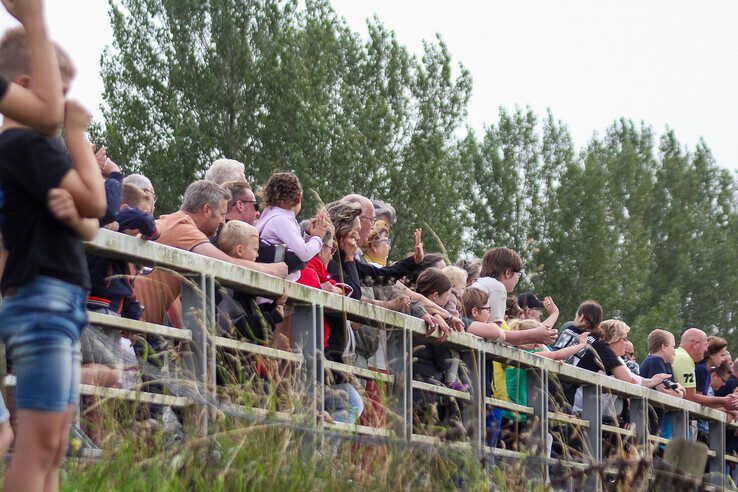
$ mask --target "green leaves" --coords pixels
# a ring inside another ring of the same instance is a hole
[[[304,215],[352,191],[393,203],[398,212],[392,257],[398,259],[413,249],[412,229],[425,226],[427,250],[447,251],[452,260],[463,254],[481,254],[492,246],[509,246],[522,253],[527,270],[519,288],[554,296],[566,319],[583,299],[595,298],[604,305],[607,317],[618,316],[631,324],[636,338],[657,327],[681,331],[681,322],[731,336],[738,323],[738,244],[735,183],[732,174],[718,167],[704,141],[688,153],[669,130],[657,141],[652,129],[621,118],[577,152],[567,128],[550,113],[538,118],[529,108],[500,109],[496,119],[479,135],[464,127],[473,78],[453,57],[440,37],[424,43],[422,53],[416,57],[376,18],[368,20],[365,39],[351,29],[327,1],[227,0],[110,0],[114,41],[101,58],[106,124],[93,132],[128,172],[143,172],[156,184],[160,214],[179,208],[182,191],[217,158],[228,157],[244,161],[248,177],[258,188],[275,170],[294,170],[306,188]],[[667,326],[655,326],[661,318]]]

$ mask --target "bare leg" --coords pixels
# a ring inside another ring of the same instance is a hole
[[[60,448],[61,442],[66,442],[70,419],[70,411],[54,412],[26,409],[19,409],[17,413],[17,439],[12,461],[5,478],[4,491],[24,491],[39,492],[45,489],[49,476],[56,477],[57,481],[54,487],[46,490],[58,490],[58,468],[52,471],[59,459]]]
[[[0,423],[0,458],[2,458],[5,454],[12,443],[14,438],[14,436],[11,425],[9,419],[4,422]]]
[[[76,405],[68,405],[67,410],[66,417],[59,431],[59,441],[58,450],[51,468],[48,473],[44,485],[44,492],[56,492],[59,488],[59,470],[64,460],[67,451],[70,425],[74,418],[75,414]]]

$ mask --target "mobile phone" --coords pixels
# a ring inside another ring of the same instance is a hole
[[[275,248],[274,262],[276,263],[283,262],[284,260],[286,246],[283,244],[278,244]]]

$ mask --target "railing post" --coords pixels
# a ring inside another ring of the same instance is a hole
[[[586,449],[589,453],[592,465],[598,466],[602,463],[602,387],[596,384],[582,386],[582,417],[590,423],[586,433],[587,437]],[[596,491],[601,490],[601,481],[599,472],[589,472],[587,476],[585,487],[588,491],[592,490]]]
[[[535,420],[539,426],[536,432],[531,432],[531,437],[526,446],[533,459],[540,457],[542,465],[528,468],[536,474],[543,484],[549,481],[549,469],[550,465],[548,451],[549,428],[548,413],[549,391],[548,371],[544,369],[528,369],[526,378],[527,384],[527,405],[533,408],[533,418],[528,419],[531,425]]]
[[[305,386],[304,390],[308,397],[310,423],[318,428],[319,433],[322,433],[323,425],[322,414],[324,402],[324,396],[323,331],[323,310],[322,306],[314,304],[295,306],[293,322],[296,348],[301,351],[304,358],[302,373]]]
[[[210,380],[208,374],[209,363],[208,352],[208,332],[209,308],[211,304],[208,299],[208,281],[205,275],[198,275],[194,276],[186,276],[182,281],[182,290],[181,294],[182,306],[182,317],[184,326],[191,331],[193,337],[189,353],[184,358],[185,369],[194,380],[196,396],[208,401]],[[190,424],[194,426],[196,435],[207,436],[209,423],[207,406],[201,405],[196,405],[188,412]]]
[[[630,415],[631,423],[635,424],[636,438],[636,443],[642,447],[644,453],[648,451],[649,437],[649,425],[648,414],[649,404],[647,398],[631,398]]]
[[[388,366],[394,378],[394,382],[391,388],[391,405],[394,412],[394,421],[393,426],[398,438],[407,442],[412,441],[413,425],[413,391],[412,387],[413,377],[412,363],[413,351],[412,331],[405,324],[402,328],[394,328],[388,333],[387,344],[387,360]]]
[[[666,412],[666,415],[671,415],[672,421],[672,438],[679,438],[689,440],[689,416],[686,410],[678,409],[680,410],[670,410]]]
[[[709,456],[708,459],[710,474],[710,483],[720,488],[724,488],[726,484],[726,463],[725,458],[726,430],[724,422],[711,420],[709,423],[709,449],[715,452],[715,456]]]
[[[466,367],[471,384],[470,393],[471,399],[464,407],[463,417],[465,426],[471,430],[471,445],[473,450],[486,462],[485,457],[485,436],[486,432],[485,425],[486,407],[484,390],[485,372],[485,355],[482,349],[472,349],[462,353],[462,360]]]

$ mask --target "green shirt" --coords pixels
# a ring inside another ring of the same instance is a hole
[[[510,402],[517,404],[527,406],[527,370],[522,368],[508,366],[505,370],[507,392]],[[524,422],[527,420],[527,415],[515,413],[506,410],[502,412],[504,418],[515,421]],[[540,347],[526,352],[533,353],[541,351]]]
[[[680,384],[685,388],[696,388],[695,367],[695,363],[691,356],[682,347],[676,348],[676,355],[672,366],[675,382]]]

